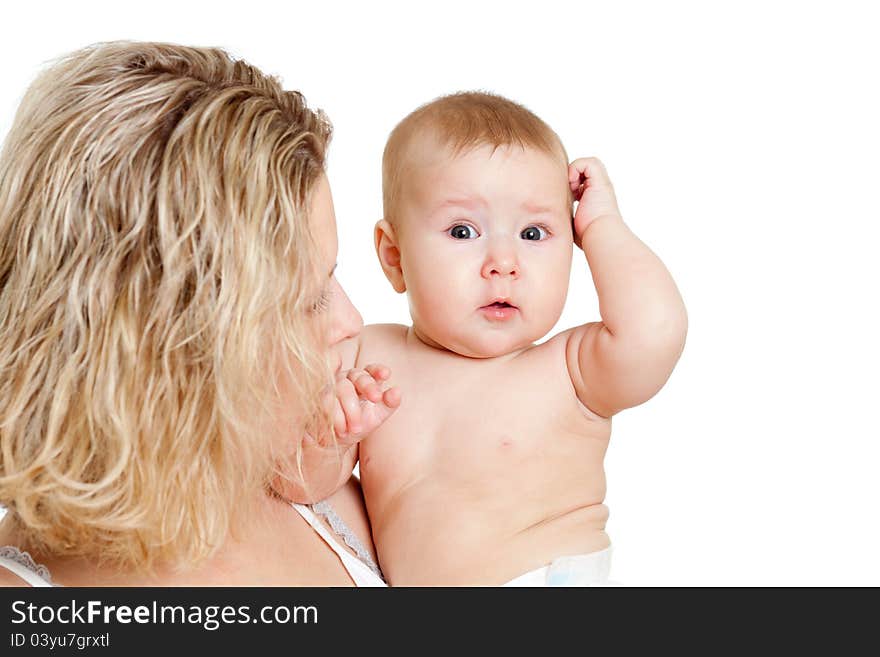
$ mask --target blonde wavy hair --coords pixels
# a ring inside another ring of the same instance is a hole
[[[328,372],[310,305],[326,273],[318,273],[317,248],[308,215],[311,193],[323,172],[331,126],[322,113],[309,109],[301,93],[283,90],[279,81],[218,49],[149,43],[114,42],[87,47],[54,63],[35,80],[22,101],[0,156],[0,499],[17,536],[34,550],[58,556],[89,556],[131,567],[150,567],[159,562],[194,563],[210,555],[238,527],[250,499],[276,475],[279,440],[266,434],[266,417],[278,407],[280,387],[292,388],[303,408],[317,409]],[[328,430],[328,419],[320,415],[303,421]]]

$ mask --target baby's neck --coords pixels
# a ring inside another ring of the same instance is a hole
[[[432,339],[417,327],[415,325],[408,327],[406,335],[406,342],[408,346],[420,345],[430,349],[436,350],[447,355],[451,355],[475,361],[480,361],[496,363],[512,360],[524,352],[534,347],[534,343],[527,344],[510,351],[494,355],[484,356],[474,356],[460,353],[455,350]]]

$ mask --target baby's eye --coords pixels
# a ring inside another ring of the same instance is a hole
[[[537,241],[539,240],[546,239],[549,235],[545,228],[538,226],[529,226],[521,232],[520,237],[525,240]]]
[[[478,235],[477,231],[471,226],[463,224],[459,224],[454,226],[447,231],[449,235],[455,239],[461,240],[470,239],[475,239]]]

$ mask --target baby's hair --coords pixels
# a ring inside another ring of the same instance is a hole
[[[0,156],[0,499],[19,541],[44,554],[98,558],[124,567],[149,568],[159,562],[192,564],[212,554],[242,522],[250,500],[274,477],[279,438],[267,435],[266,418],[278,404],[281,384],[291,387],[304,408],[321,409],[321,390],[329,374],[308,309],[327,272],[318,273],[318,249],[308,215],[312,191],[321,178],[332,127],[321,112],[310,110],[301,94],[283,89],[279,81],[218,49],[151,43],[113,42],[84,48],[55,62],[35,80],[23,98]],[[327,430],[329,419],[312,420]]]
[[[567,164],[567,156],[558,135],[541,119],[525,107],[502,96],[485,92],[471,91],[442,96],[419,107],[398,123],[389,136],[383,155],[383,203],[385,219],[394,222],[408,164],[408,148],[414,139],[428,134],[436,138],[441,145],[449,147],[454,155],[479,146],[533,148],[559,158]]]

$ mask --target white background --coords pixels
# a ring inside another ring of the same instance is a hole
[[[667,386],[651,402],[616,417],[607,459],[609,532],[616,548],[612,578],[626,585],[880,585],[878,384],[878,221],[880,217],[880,39],[880,24],[858,3],[729,3],[724,9],[697,2],[446,2],[426,3],[259,2],[39,3],[4,7],[0,35],[0,131],[5,135],[20,96],[43,62],[97,40],[136,39],[223,46],[304,92],[311,103],[326,110],[335,124],[329,174],[337,208],[340,237],[339,278],[367,322],[407,322],[406,302],[386,284],[372,251],[372,226],[380,214],[380,158],[386,134],[403,115],[437,95],[464,89],[485,89],[507,95],[531,108],[559,132],[571,156],[598,155],[612,176],[626,221],[671,269],[689,308],[690,330],[686,351]],[[597,303],[582,254],[577,253],[569,298],[559,329],[598,318]]]

